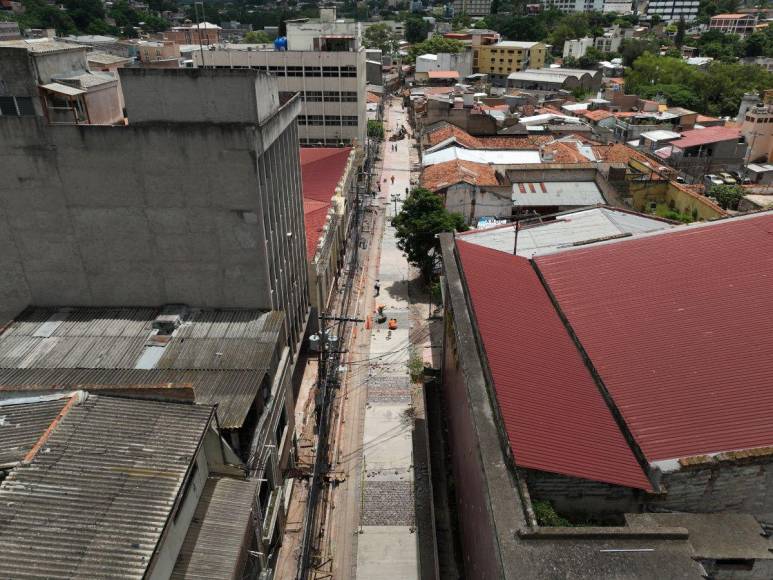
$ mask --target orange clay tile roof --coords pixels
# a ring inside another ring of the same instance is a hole
[[[592,121],[599,121],[615,116],[610,112],[606,110],[600,109],[599,110],[587,111],[578,111],[578,114]]]
[[[381,99],[378,95],[369,91],[366,94],[366,99],[368,103],[376,103],[376,104],[380,103]]]
[[[553,158],[551,163],[586,163],[590,161],[578,149],[575,142],[570,142],[554,141],[543,148],[544,153],[552,153]]]
[[[479,140],[463,130],[451,124],[446,125],[427,134],[428,146],[432,147],[452,137],[456,137],[458,143],[466,147],[473,148],[480,148],[480,144]]]
[[[719,119],[715,117],[700,115],[699,113],[696,118],[696,123],[713,122],[719,120]]]
[[[446,162],[435,164],[424,169],[421,175],[421,185],[431,191],[437,191],[458,183],[468,183],[473,185],[486,186],[498,185],[495,170],[489,165],[460,160],[452,160]]]
[[[463,130],[451,124],[447,124],[426,134],[428,148],[432,147],[452,137],[456,138],[458,144],[464,147],[474,149],[498,149],[531,150],[537,149],[543,145],[553,140],[551,136],[538,136],[518,137],[514,136],[482,137],[475,137]]]

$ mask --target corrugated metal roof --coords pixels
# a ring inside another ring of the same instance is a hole
[[[589,206],[606,203],[597,185],[591,181],[586,182],[539,182],[513,183],[512,199],[514,206],[525,207],[556,206]]]
[[[34,446],[69,401],[69,395],[57,395],[0,401],[0,467],[10,467],[21,461]]]
[[[64,51],[86,50],[88,47],[76,44],[59,41],[47,38],[40,39],[23,39],[0,41],[0,49],[5,48],[22,48],[32,53],[44,53]]]
[[[773,214],[767,213],[696,226],[688,226],[637,238],[572,250],[535,259],[538,266],[647,458],[651,461],[773,445],[773,316],[769,316],[769,303],[773,290]]]
[[[561,214],[552,220],[527,225],[521,228],[518,235],[517,254],[528,258],[549,254],[577,245],[614,236],[621,236],[627,234],[637,234],[676,227],[666,221],[647,216],[605,207],[573,211]],[[512,253],[514,245],[514,224],[508,224],[489,228],[470,231],[459,234],[460,240],[505,252]]]
[[[461,147],[450,147],[428,154],[423,157],[422,163],[424,167],[453,160],[459,160],[485,164],[503,165],[524,164],[539,164],[541,160],[539,151],[533,150],[469,149]]]
[[[206,484],[171,576],[172,580],[194,579],[209,580],[229,580],[242,577],[248,536],[251,529],[251,516],[259,480],[255,479],[247,481],[228,478],[210,477]]]
[[[526,259],[457,240],[457,246],[477,323],[493,378],[497,400],[517,466],[637,488],[650,489],[650,485],[627,443],[531,265]]]
[[[212,407],[92,396],[71,408],[51,434],[44,447],[29,464],[15,468],[0,486],[0,570],[5,578],[143,578],[195,454],[211,420]]]
[[[162,310],[155,308],[35,308],[29,310],[11,324],[0,337],[0,385],[47,385],[187,383],[193,384],[197,402],[219,405],[218,416],[224,428],[240,427],[253,403],[263,377],[271,368],[282,338],[283,317],[281,312],[233,309],[211,310],[191,310],[181,326],[165,341],[153,347],[153,321]],[[142,358],[148,349],[160,351],[156,357]],[[148,367],[140,368],[146,360],[150,360]]]
[[[49,91],[70,96],[76,96],[85,93],[86,91],[78,88],[55,82],[51,82],[40,87]]]

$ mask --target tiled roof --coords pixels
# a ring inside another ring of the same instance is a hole
[[[336,188],[343,176],[351,151],[351,147],[337,148],[309,148],[303,147],[300,151],[301,171],[304,201],[304,215],[306,235],[307,259],[313,259],[320,236],[325,223],[325,217],[332,204],[332,200]]]
[[[381,97],[373,92],[367,91],[366,94],[366,99],[368,103],[373,103],[377,104],[381,102]]]
[[[426,134],[428,148],[454,137],[458,144],[469,149],[502,149],[525,150],[535,150],[553,139],[549,136],[535,136],[519,137],[515,136],[507,137],[502,136],[480,137],[474,137],[464,130],[449,123],[439,127]]]
[[[470,148],[481,148],[480,140],[461,129],[449,123],[439,128],[427,133],[428,146],[431,147],[452,137],[455,137],[458,143],[463,146]]]
[[[498,404],[516,464],[522,467],[636,488],[650,489],[650,485],[604,401],[602,396],[531,265],[525,258],[463,242],[456,242],[480,335],[492,375]]]
[[[422,186],[432,191],[436,191],[461,182],[482,186],[491,186],[498,185],[495,170],[489,165],[456,159],[428,166],[422,172],[420,181]]]
[[[427,76],[431,79],[459,79],[459,71],[443,71],[437,70],[439,71],[429,71]]]
[[[652,461],[773,445],[773,356],[773,317],[766,315],[773,290],[773,214],[765,213],[694,226],[537,258],[536,263],[561,309],[598,372],[646,457]]]
[[[593,121],[600,121],[614,116],[611,112],[601,109],[589,111],[587,110],[578,112],[579,115]]]
[[[699,129],[695,129],[682,132],[681,138],[671,142],[671,145],[683,149],[718,142],[730,140],[736,140],[740,138],[740,130],[730,127],[717,126]]]
[[[48,436],[43,447],[27,464],[14,468],[0,486],[0,564],[3,576],[11,578],[144,578],[188,475],[192,461],[212,420],[213,408],[189,404],[155,402],[89,395],[72,406]]]

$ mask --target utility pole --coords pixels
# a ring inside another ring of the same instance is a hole
[[[394,215],[396,216],[398,212],[397,203],[400,199],[400,195],[398,194],[391,194],[391,199],[394,203]]]

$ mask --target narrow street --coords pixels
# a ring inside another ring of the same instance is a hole
[[[427,474],[425,453],[415,453],[414,421],[423,411],[423,392],[410,381],[408,363],[412,356],[431,360],[432,353],[426,321],[428,307],[416,273],[397,247],[391,218],[400,208],[411,185],[412,156],[416,156],[407,118],[399,97],[384,102],[386,138],[382,146],[382,163],[374,168],[375,199],[365,210],[358,268],[354,275],[352,306],[346,314],[366,321],[351,326],[343,341],[347,352],[342,361],[343,378],[335,399],[331,425],[329,490],[325,490],[320,544],[316,569],[308,578],[363,579],[415,579],[431,577],[420,573],[421,552],[428,552],[434,562],[434,537],[420,537],[419,530],[428,528],[417,523],[416,505],[424,506],[420,509],[430,514],[429,487],[422,481],[417,482],[417,474]],[[304,481],[296,487],[288,512],[288,524],[279,560],[278,577],[292,579],[298,559],[298,535],[301,528],[307,492]],[[313,384],[316,365],[310,362],[304,374],[296,417],[301,456],[313,440]],[[388,140],[403,124],[410,135],[396,142]],[[386,322],[378,322],[377,307],[382,306]],[[396,328],[389,330],[388,320],[396,320]],[[417,439],[425,446],[425,437]]]

